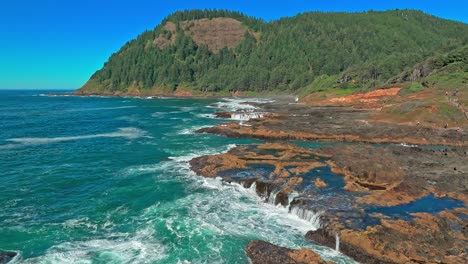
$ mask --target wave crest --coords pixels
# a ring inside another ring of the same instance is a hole
[[[98,134],[75,136],[56,137],[50,138],[31,137],[15,138],[7,139],[7,141],[12,142],[17,144],[10,144],[0,145],[0,149],[7,149],[26,146],[39,145],[61,142],[87,139],[102,138],[118,138],[118,137],[130,139],[130,140],[143,137],[150,137],[146,131],[133,127],[127,127],[123,128],[119,128],[116,132]]]

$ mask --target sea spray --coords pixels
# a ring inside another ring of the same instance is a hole
[[[250,104],[251,103],[269,103],[274,102],[274,100],[266,99],[260,99],[248,98],[244,99],[238,98],[224,98],[223,101],[216,103],[211,105],[211,107],[218,108],[222,108],[229,111],[236,111],[240,110],[245,111],[253,111],[258,108],[257,107]]]
[[[248,113],[242,112],[240,113],[232,113],[231,115],[231,119],[234,120],[243,121],[247,121],[251,119],[256,119],[261,118],[265,115],[262,113]]]
[[[296,215],[300,218],[306,220],[312,224],[315,228],[315,229],[319,229],[321,225],[320,222],[320,217],[323,213],[321,211],[317,212],[312,211],[299,206],[293,206],[290,210],[291,213]]]
[[[270,203],[268,204],[276,205],[276,197],[278,193],[278,191],[271,191],[269,196],[268,197],[266,202]]]
[[[7,139],[7,141],[17,143],[16,146],[21,147],[36,145],[39,145],[55,143],[69,141],[83,140],[87,139],[106,138],[126,138],[130,140],[136,139],[141,137],[152,138],[147,132],[141,129],[133,127],[126,127],[122,128],[118,128],[118,130],[114,132],[97,134],[85,135],[74,136],[52,137],[35,137],[13,138]],[[0,145],[0,150],[3,146],[5,145]]]
[[[288,195],[288,203],[287,208],[289,209],[291,206],[292,200],[293,202],[295,198],[299,196],[299,193],[295,192],[292,192],[292,193]]]

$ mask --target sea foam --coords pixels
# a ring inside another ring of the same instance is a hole
[[[166,255],[165,248],[162,244],[154,242],[154,239],[150,237],[144,232],[140,232],[137,236],[129,238],[123,237],[115,239],[96,239],[85,241],[67,242],[54,246],[47,250],[46,254],[42,256],[25,260],[24,263],[113,263],[145,263],[154,262],[163,259]]]
[[[7,141],[12,142],[17,144],[11,144],[1,145],[0,149],[4,149],[16,147],[21,147],[26,146],[47,144],[60,142],[80,140],[86,139],[103,138],[116,138],[120,137],[130,139],[130,140],[142,137],[150,137],[146,131],[133,127],[126,127],[124,128],[119,128],[117,131],[108,133],[96,134],[89,135],[73,136],[58,137],[48,138],[32,137],[16,138],[7,139]]]

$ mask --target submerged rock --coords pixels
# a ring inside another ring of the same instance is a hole
[[[11,251],[0,251],[0,264],[5,264],[9,262],[18,255],[16,254],[18,253]]]
[[[246,252],[253,264],[330,264],[334,262],[324,261],[318,254],[309,249],[304,249],[294,250],[283,247],[278,246],[267,242],[258,240],[253,240],[247,245]]]

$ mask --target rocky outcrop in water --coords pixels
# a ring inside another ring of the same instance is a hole
[[[392,264],[397,262],[390,261],[368,254],[367,251],[362,249],[347,242],[348,241],[339,240],[339,250],[344,254],[362,263],[371,264]],[[326,228],[322,228],[315,231],[309,231],[305,237],[321,245],[326,246],[331,248],[335,248],[337,244],[337,240],[340,237],[330,231]]]
[[[219,111],[215,113],[214,116],[218,118],[231,118],[232,113],[231,112],[223,111]]]
[[[275,114],[259,119],[253,119],[242,125],[235,122],[207,128],[199,129],[200,133],[210,133],[232,137],[246,137],[269,140],[312,140],[336,142],[392,143],[399,143],[404,142],[412,144],[427,145],[468,146],[468,135],[466,130],[460,129],[449,129],[424,127],[373,121],[370,118],[373,112],[368,110],[360,110],[347,107],[304,107],[303,105],[283,103],[262,105],[262,111]]]
[[[191,167],[195,172],[206,177],[221,177],[224,181],[231,182],[236,182],[242,184],[246,187],[250,187],[255,181],[256,185],[256,190],[258,194],[268,199],[270,203],[286,206],[289,204],[288,196],[294,191],[302,189],[312,183],[306,182],[300,175],[326,166],[326,163],[320,161],[320,154],[310,150],[291,145],[284,145],[271,143],[267,143],[256,146],[240,146],[222,154],[195,158],[190,161]]]
[[[278,246],[264,241],[254,240],[247,245],[246,252],[250,259],[253,264],[332,264],[333,262],[323,260],[318,254],[308,249],[304,249],[294,250]]]
[[[314,150],[293,145],[276,143],[267,143],[258,145],[239,146],[226,153],[195,158],[190,163],[194,171],[206,177],[219,177],[228,182],[237,182],[248,188],[254,187],[258,195],[264,198],[266,202],[288,206],[290,212],[315,223],[320,228],[316,231],[310,231],[305,237],[319,244],[333,248],[337,247],[337,237],[339,240],[339,251],[363,263],[463,263],[467,258],[468,239],[467,208],[468,200],[466,192],[468,180],[465,176],[468,169],[466,162],[467,147],[437,148],[425,148],[403,145],[393,145],[371,146],[359,144],[353,145],[335,145]],[[265,261],[276,253],[284,257],[284,251],[271,249],[271,256],[265,256]],[[262,253],[255,251],[261,260]]]
[[[365,196],[357,198],[358,202],[370,204],[389,206],[407,203],[432,193],[440,197],[449,196],[464,200],[456,193],[463,194],[468,190],[468,163],[462,162],[468,158],[468,147],[451,147],[439,148],[432,147],[423,148],[422,147],[402,145],[388,145],[379,147],[366,145],[338,145],[322,148],[318,150],[321,154],[330,156],[328,163],[335,173],[343,175],[346,182],[345,189],[354,192],[366,192]]]
[[[16,252],[8,251],[0,251],[0,264],[5,264],[9,262],[14,258],[18,255],[17,254]]]

